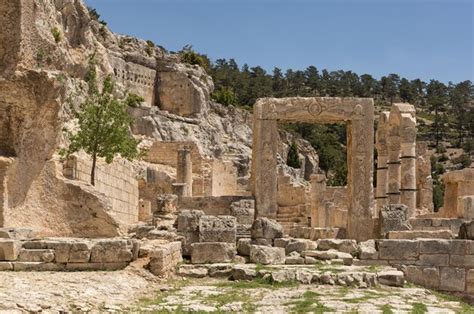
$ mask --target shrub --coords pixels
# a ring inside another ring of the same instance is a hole
[[[298,153],[297,146],[295,142],[293,142],[290,147],[288,154],[287,163],[287,165],[293,168],[300,168],[301,166],[301,162],[299,158]]]
[[[136,107],[141,104],[144,100],[144,98],[138,95],[133,93],[129,93],[126,98],[125,103],[126,105],[132,107]]]
[[[150,40],[147,40],[146,43],[147,43],[146,52],[150,57],[153,53],[153,50],[155,46],[154,42]]]
[[[449,160],[449,158],[446,154],[442,154],[438,159],[439,162],[444,162]]]
[[[436,153],[441,154],[439,153],[444,153],[446,152],[446,148],[441,144],[439,144],[436,148]]]
[[[190,45],[186,45],[179,53],[182,62],[193,65],[197,65],[201,67],[207,72],[209,72],[210,68],[210,61],[207,56],[198,53],[194,51]]]
[[[472,161],[469,155],[467,154],[463,154],[457,158],[456,157],[453,161],[454,164],[459,164],[461,169],[463,169],[469,167]]]
[[[61,41],[62,35],[61,31],[56,27],[55,27],[51,29],[51,32],[53,36],[56,43],[59,43]]]
[[[228,106],[229,105],[236,105],[237,103],[237,98],[232,88],[224,87],[222,86],[212,93],[211,98],[217,102],[224,105]]]

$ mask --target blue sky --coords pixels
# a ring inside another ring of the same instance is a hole
[[[409,79],[420,78],[426,80],[434,78],[446,82],[451,81],[474,80],[473,0],[468,0],[85,0],[88,5],[95,7],[113,31],[152,40],[172,51],[180,50],[185,44],[192,44],[195,50],[208,55],[211,59],[224,58],[234,58],[240,64],[259,65],[270,71],[276,66],[283,68],[303,69],[310,65],[331,70],[351,70],[359,74],[369,73],[377,77],[391,73],[396,73]]]

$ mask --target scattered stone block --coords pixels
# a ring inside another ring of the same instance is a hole
[[[362,260],[374,260],[378,259],[378,252],[376,248],[376,245],[375,240],[367,240],[369,241],[360,242],[359,245],[359,258]]]
[[[237,221],[237,223],[246,225],[250,225],[253,223],[255,215],[255,208],[254,210],[255,205],[255,201],[250,199],[248,200],[241,200],[237,202],[233,202],[230,207],[230,214],[235,217],[236,217]]]
[[[232,216],[211,216],[205,215],[200,217],[199,224],[199,242],[217,242],[236,243],[236,218]]]
[[[379,259],[398,260],[417,260],[419,253],[419,245],[418,241],[410,240],[379,240],[378,244],[379,252]]]
[[[441,267],[440,284],[440,289],[446,291],[460,292],[464,291],[465,287],[465,278],[466,272],[464,268],[448,267]]]
[[[205,215],[203,211],[199,210],[181,210],[178,216],[177,221],[177,231],[180,232],[195,232],[199,231],[199,223],[200,217]]]
[[[250,250],[250,261],[254,263],[259,263],[264,265],[268,265],[270,264],[274,265],[279,264],[285,264],[285,250],[282,248],[257,245],[251,245]]]
[[[252,243],[252,240],[249,238],[242,238],[238,240],[237,245],[237,251],[239,255],[245,256],[249,256],[250,254],[250,247]]]
[[[16,260],[19,254],[21,246],[21,244],[19,241],[11,239],[0,239],[0,261],[12,261]]]
[[[313,281],[313,274],[310,272],[302,270],[303,271],[298,270],[296,271],[296,275],[295,277],[297,281],[303,284],[311,284]]]
[[[302,257],[301,257],[299,253],[295,251],[293,251],[286,257],[285,264],[290,265],[296,265],[303,264],[305,263],[305,259]]]
[[[149,268],[151,272],[155,275],[162,277],[166,277],[174,271],[175,266],[179,264],[182,260],[181,242],[177,241],[164,244],[158,247],[151,250],[149,254],[150,258]]]
[[[377,272],[378,281],[380,284],[390,286],[402,287],[404,283],[404,276],[403,272],[396,270],[391,270],[387,271]]]
[[[235,244],[219,242],[207,242],[205,243],[193,243],[191,246],[191,260],[193,264],[218,263],[230,263],[236,255],[236,248]]]
[[[403,204],[391,204],[384,207],[380,209],[380,221],[381,235],[384,236],[390,231],[396,231],[411,230],[411,226],[409,225],[407,213],[408,213],[408,207]]]
[[[271,273],[271,277],[272,281],[278,283],[282,283],[292,281],[296,280],[295,279],[296,275],[294,270],[285,269],[281,270],[275,271]]]
[[[269,219],[265,217],[259,217],[253,222],[251,230],[251,237],[254,239],[264,238],[265,239],[272,240],[276,238],[283,238],[283,227],[279,223],[274,220]]]
[[[233,264],[246,264],[249,258],[248,257],[244,257],[242,256],[236,255],[232,261]]]
[[[305,264],[310,265],[316,264],[320,262],[316,259],[316,258],[308,256],[304,256]]]
[[[210,277],[222,277],[229,278],[232,274],[233,269],[233,265],[232,264],[224,263],[216,263],[218,264],[213,264],[209,265],[208,269],[208,273]]]
[[[356,241],[355,240],[345,239],[321,239],[317,241],[317,246],[319,250],[326,250],[333,249],[342,252],[346,253],[353,254],[358,252],[358,246]]]
[[[256,277],[257,275],[256,270],[253,268],[245,266],[234,266],[233,268],[232,275],[232,279],[235,280],[244,280],[249,281]]]
[[[207,276],[208,274],[208,269],[209,268],[205,267],[190,265],[182,265],[177,269],[177,274],[184,277],[197,278],[203,278]]]

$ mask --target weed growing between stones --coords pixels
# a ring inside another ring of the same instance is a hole
[[[285,305],[292,306],[292,312],[301,313],[306,313],[310,312],[315,313],[323,313],[332,311],[334,310],[324,305],[324,304],[320,303],[318,298],[321,295],[312,291],[307,291],[302,295],[302,299],[301,299],[286,303]]]
[[[428,312],[427,307],[425,304],[421,303],[413,303],[411,313],[414,314],[423,314]]]
[[[384,304],[384,305],[380,307],[380,311],[381,310],[383,314],[394,314],[393,309],[390,304]]]

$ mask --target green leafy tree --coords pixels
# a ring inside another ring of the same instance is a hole
[[[212,93],[212,99],[219,103],[227,106],[230,105],[236,105],[237,103],[237,99],[235,94],[232,88],[222,86]]]
[[[442,114],[445,110],[445,106],[447,99],[447,87],[442,83],[436,80],[431,80],[427,87],[427,102],[429,109],[433,112],[435,116],[434,121],[432,125],[432,129],[433,135],[435,142],[435,146],[438,146],[441,140],[443,140],[446,129],[446,124],[445,126],[446,118]]]
[[[293,168],[300,168],[301,166],[301,162],[298,155],[298,151],[297,146],[295,142],[293,142],[290,147],[288,154],[287,161],[287,165]]]
[[[91,184],[95,185],[96,162],[99,157],[104,158],[107,163],[111,163],[116,155],[120,154],[124,158],[131,160],[139,157],[138,141],[134,139],[129,130],[131,119],[126,110],[126,104],[113,96],[114,84],[110,76],[106,78],[100,92],[97,86],[97,76],[94,64],[86,77],[89,83],[89,94],[85,101],[80,105],[81,110],[75,113],[78,123],[79,128],[78,132],[74,134],[70,134],[70,146],[62,153],[67,156],[82,150],[92,156]]]

